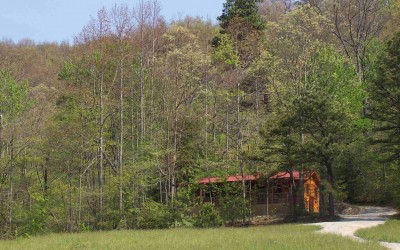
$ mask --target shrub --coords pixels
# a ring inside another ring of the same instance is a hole
[[[198,215],[194,217],[194,226],[199,228],[220,227],[223,223],[223,222],[218,213],[215,209],[214,206],[210,203],[204,203],[200,208],[199,214]]]
[[[42,199],[32,204],[30,211],[26,212],[22,208],[16,209],[18,213],[17,212],[16,220],[17,228],[15,231],[15,236],[29,236],[39,234],[44,232],[46,228],[45,229],[45,224],[47,215],[46,202],[44,199]]]
[[[228,221],[232,224],[233,224],[238,221],[240,221],[244,222],[250,215],[250,211],[248,201],[243,200],[243,197],[239,196],[236,197],[228,196],[220,199],[220,209],[221,215],[224,221]]]
[[[219,200],[220,206],[219,205],[221,217],[224,221],[228,221],[232,224],[238,221],[242,221],[243,224],[247,218],[248,219],[250,215],[250,205],[248,199],[244,200],[242,193],[242,187],[238,185],[230,184],[231,183],[224,185],[224,188],[220,192]]]
[[[179,188],[176,194],[176,196],[174,200],[170,205],[171,211],[174,217],[174,227],[193,227],[193,208],[196,207],[196,204],[192,199],[194,191],[193,192],[194,188],[189,185],[189,186]]]
[[[118,225],[120,221],[120,212],[117,210],[113,210],[110,208],[104,208],[103,211],[99,212],[96,216],[96,220],[94,224],[94,228],[97,230],[112,230],[117,229]]]
[[[156,229],[169,228],[174,222],[174,216],[170,209],[167,205],[162,204],[152,201],[147,201],[149,202],[144,202],[140,208],[133,210],[136,214],[137,222],[138,227],[142,229]]]

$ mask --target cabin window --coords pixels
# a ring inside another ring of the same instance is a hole
[[[267,194],[265,192],[261,192],[257,194],[257,203],[260,204],[265,204],[267,201]]]
[[[283,188],[281,184],[277,184],[274,189],[273,197],[272,198],[272,202],[275,203],[281,203],[286,201],[286,193],[283,192]]]
[[[203,202],[208,202],[215,203],[215,194],[212,187],[210,186],[205,190],[204,195]]]
[[[281,184],[277,184],[274,188],[274,193],[282,193],[283,191],[283,189]]]

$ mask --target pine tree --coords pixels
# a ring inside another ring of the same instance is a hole
[[[385,160],[391,162],[396,162],[400,160],[400,33],[397,33],[387,44],[386,49],[386,53],[382,55],[378,63],[378,66],[375,78],[369,88],[371,111],[371,118],[375,121],[374,136],[374,142],[380,144],[382,149],[385,153]]]
[[[258,13],[258,8],[257,3],[262,2],[262,0],[228,0],[223,6],[223,11],[222,15],[218,17],[219,22],[220,20],[220,25],[223,29],[227,29],[231,22],[234,17],[238,17],[251,24],[253,28],[259,31],[265,29],[265,24],[261,17]]]

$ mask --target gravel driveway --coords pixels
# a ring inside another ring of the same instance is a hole
[[[343,219],[340,221],[332,222],[328,222],[314,223],[311,225],[318,225],[322,227],[321,233],[331,233],[338,234],[343,236],[352,238],[357,240],[364,241],[360,238],[353,235],[359,229],[363,228],[372,227],[382,224],[387,220],[388,216],[396,214],[396,210],[386,207],[379,207],[365,206],[360,208],[360,213],[356,215],[338,215]],[[382,245],[390,249],[396,250],[400,250],[400,243],[391,243],[381,242]]]

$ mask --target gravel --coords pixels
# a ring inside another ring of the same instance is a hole
[[[388,217],[397,213],[397,211],[391,208],[387,207],[382,207],[364,206],[359,208],[360,210],[358,214],[338,214],[343,219],[335,222],[325,222],[309,224],[307,225],[318,225],[322,227],[321,233],[331,233],[338,234],[343,236],[352,238],[359,241],[365,241],[360,238],[355,236],[354,234],[358,229],[372,227],[382,224],[388,219]],[[393,243],[381,242],[382,245],[390,249],[395,250],[400,250],[400,243]]]

